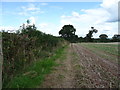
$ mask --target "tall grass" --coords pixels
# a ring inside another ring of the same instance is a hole
[[[57,66],[57,63],[54,61],[57,59],[61,57],[62,57],[65,47],[63,47],[59,49],[54,53],[54,55],[48,58],[42,59],[43,60],[38,60],[29,66],[24,69],[23,72],[14,77],[8,84],[6,87],[7,88],[34,88],[41,84],[43,82],[45,75],[51,72],[53,68],[53,66]]]

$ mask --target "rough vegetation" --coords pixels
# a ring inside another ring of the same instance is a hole
[[[52,56],[57,49],[65,45],[66,43],[66,41],[58,37],[55,37],[51,35],[43,33],[36,28],[35,25],[29,25],[29,23],[27,20],[28,25],[25,27],[23,24],[22,30],[21,30],[16,33],[12,33],[4,32],[3,30],[2,35],[3,41],[2,39],[3,49],[3,58],[4,56],[3,63],[2,71],[3,77],[2,76],[3,81],[3,87],[5,87],[10,80],[12,80],[13,77],[28,65],[34,62],[39,59],[40,61],[43,57],[44,58]]]

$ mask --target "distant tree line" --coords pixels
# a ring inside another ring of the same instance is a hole
[[[65,39],[66,40],[67,40],[72,43],[83,42],[120,42],[120,35],[119,34],[115,34],[112,38],[107,38],[109,37],[105,34],[102,34],[98,37],[100,38],[91,38],[93,37],[93,33],[97,33],[99,31],[93,27],[92,26],[90,31],[89,29],[88,35],[87,33],[85,37],[78,37],[78,35],[75,35],[76,30],[73,25],[68,24],[70,25],[68,25],[64,25],[60,31],[59,30],[59,35],[61,35],[61,37]]]

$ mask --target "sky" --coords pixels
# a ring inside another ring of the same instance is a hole
[[[31,23],[36,25],[37,29],[47,34],[51,34],[55,36],[59,36],[58,32],[61,30],[64,25],[66,25],[70,24],[74,26],[75,29],[76,27],[76,35],[78,35],[80,37],[85,37],[91,28],[92,27],[93,27],[98,30],[98,33],[94,34],[94,38],[98,38],[100,34],[106,34],[110,37],[109,38],[113,37],[114,34],[118,34],[118,1],[120,1],[120,0],[103,0],[100,2],[1,2],[0,5],[3,7],[1,8],[0,9],[0,17],[2,17],[2,23],[0,26],[0,30],[4,29],[7,30],[18,30],[20,26],[24,23],[26,23],[27,19],[29,19]]]

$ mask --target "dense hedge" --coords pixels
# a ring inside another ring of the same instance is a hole
[[[31,63],[35,61],[39,58],[43,58],[51,56],[53,54],[54,50],[66,44],[66,41],[58,37],[55,37],[51,35],[43,33],[37,30],[30,30],[32,31],[28,31],[20,33],[14,33],[2,32],[2,36],[3,40],[2,39],[3,49],[3,66],[2,71],[3,75],[2,80],[3,78],[3,88],[7,83],[7,82],[13,78],[16,73],[17,73],[24,68],[25,68],[25,66],[30,64]]]

